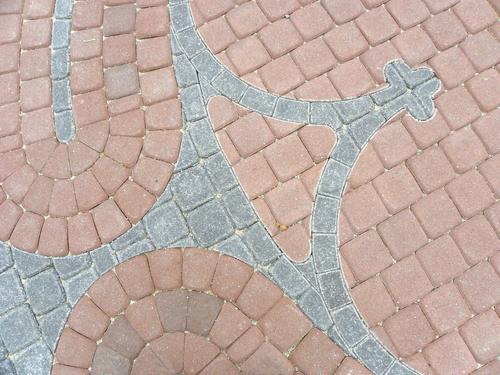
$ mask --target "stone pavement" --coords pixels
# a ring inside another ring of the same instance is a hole
[[[191,0],[0,0],[0,290],[0,374],[333,374],[498,374],[500,370],[500,148],[499,3],[494,0]]]

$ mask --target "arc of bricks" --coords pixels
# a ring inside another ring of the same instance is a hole
[[[429,68],[410,69],[404,62],[399,60],[388,62],[383,71],[389,86],[361,97],[337,101],[306,101],[287,98],[271,94],[248,84],[232,73],[218,61],[207,47],[195,27],[189,4],[186,0],[172,1],[170,7],[174,64],[181,92],[184,113],[188,122],[206,120],[207,114],[204,105],[213,96],[221,95],[250,110],[276,119],[303,124],[327,125],[337,132],[338,140],[324,168],[318,186],[312,216],[312,261],[306,268],[281,257],[268,268],[274,280],[293,297],[299,297],[299,305],[318,327],[328,331],[329,337],[376,374],[417,374],[393,356],[369,330],[356,308],[349,293],[340,267],[337,235],[340,200],[350,172],[361,151],[368,141],[381,126],[404,109],[418,121],[427,121],[433,117],[435,109],[432,97],[440,88],[440,82]]]

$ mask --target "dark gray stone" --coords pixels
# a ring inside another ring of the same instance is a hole
[[[225,69],[213,55],[208,50],[204,50],[191,59],[192,64],[201,75],[207,80],[211,82],[213,80]]]
[[[25,251],[13,248],[12,249],[12,253],[14,260],[16,269],[21,277],[21,278],[25,278],[30,277],[40,272],[45,269],[51,265],[51,260],[48,258],[29,253]]]
[[[198,82],[198,77],[196,71],[187,57],[183,53],[182,55],[174,56],[174,70],[176,77],[178,87],[182,88],[197,84]]]
[[[316,275],[316,271],[313,263],[312,256],[309,256],[307,260],[305,262],[299,263],[294,263],[294,265],[299,271],[314,288],[319,289],[319,286],[317,282]]]
[[[337,242],[337,238],[335,234],[322,234],[314,233],[312,237],[312,244],[314,265],[317,272],[322,273],[339,269],[338,251]]]
[[[329,234],[336,233],[337,229],[337,220],[339,207],[339,203],[337,199],[328,197],[323,195],[317,194],[316,199],[312,221],[311,225],[313,233],[327,233]]]
[[[410,108],[410,114],[420,121],[425,121],[429,119],[434,115],[435,111],[435,107],[434,102],[432,99],[433,95],[439,90],[441,85],[439,79],[433,78],[414,89],[413,94],[419,101],[423,110],[424,110],[425,115],[420,117],[416,117],[417,114],[420,114],[420,111]]]
[[[320,330],[326,331],[331,326],[333,322],[324,303],[322,298],[318,292],[310,287],[299,299],[298,303],[302,310],[313,322]]]
[[[204,101],[205,105],[207,105],[210,99],[215,96],[218,95],[218,91],[205,79],[202,76],[200,79],[200,84]]]
[[[391,63],[397,70],[405,82],[408,87],[413,88],[419,85],[435,76],[432,70],[428,68],[420,68],[412,70],[409,66],[402,61],[398,60]]]
[[[0,317],[0,336],[5,345],[5,346],[10,353],[16,352],[26,347],[37,340],[40,335],[39,329],[33,314],[28,305],[24,304],[10,311],[6,314]]]
[[[38,318],[38,320],[43,336],[49,347],[52,352],[56,351],[55,350],[58,339],[65,325],[68,316],[71,310],[67,304],[64,304],[49,313]]]
[[[219,203],[214,200],[211,200],[187,214],[187,220],[192,233],[195,239],[204,247],[210,246],[230,236],[234,231],[234,229],[224,210]]]
[[[394,360],[391,354],[385,350],[381,344],[370,335],[369,337],[360,343],[354,348],[354,352],[357,357],[364,363],[366,367],[372,371],[377,374],[383,374],[387,370]]]
[[[49,374],[52,366],[52,354],[46,344],[41,340],[39,340],[25,350],[14,357],[13,361],[19,375],[23,374],[36,375],[45,375]]]
[[[11,251],[9,247],[3,243],[0,243],[0,273],[2,272],[13,265],[13,261]]]
[[[56,80],[62,79],[68,76],[70,67],[69,58],[69,48],[62,48],[53,51],[51,59],[51,79]]]
[[[52,90],[53,106],[53,110],[57,113],[59,112],[71,110],[72,107],[71,102],[71,92],[69,78],[65,78],[57,81],[52,81]],[[60,123],[59,127],[61,127],[64,120],[64,124],[67,119],[59,118]],[[60,132],[65,134],[65,131]]]
[[[225,96],[233,100],[234,101],[239,102],[249,85],[244,82],[229,71],[225,70],[213,81],[213,86],[221,92]]]
[[[169,202],[146,214],[144,221],[145,225],[149,236],[153,242],[156,248],[166,247],[178,240],[188,235],[189,231],[179,209],[174,202]]]
[[[361,318],[352,304],[347,305],[347,306],[333,312],[332,316],[338,331],[348,346],[352,347],[365,338],[369,333],[368,328],[363,322]]]
[[[35,314],[37,315],[46,313],[64,302],[65,296],[58,277],[56,273],[53,269],[49,269],[34,276],[26,281],[25,290],[31,307]]]
[[[171,183],[171,187],[177,203],[182,211],[189,211],[207,202],[214,197],[215,193],[212,187],[206,171],[199,165],[174,175]]]
[[[224,194],[222,199],[225,207],[230,217],[233,221],[235,225],[238,229],[242,229],[250,226],[258,220],[258,219],[247,198],[241,189],[238,187]]]
[[[95,270],[96,270],[99,275],[102,275],[117,264],[116,256],[112,250],[110,245],[105,245],[91,252],[91,255]]]
[[[87,268],[91,265],[90,257],[88,253],[79,255],[55,258],[53,261],[55,269],[62,279],[66,279],[71,277],[82,271]]]
[[[341,119],[344,124],[349,124],[357,119],[358,119],[371,112],[374,107],[374,104],[369,96],[364,96],[359,98],[350,99],[334,102],[333,105],[336,111],[340,116]]]
[[[58,141],[62,143],[68,143],[72,141],[76,133],[72,109],[68,109],[58,113],[54,113],[54,128]]]
[[[310,105],[310,122],[313,124],[322,125],[326,125],[335,129],[339,129],[342,125],[342,123],[331,102],[312,102]]]
[[[352,356],[352,351],[347,345],[344,340],[340,335],[338,332],[337,328],[335,325],[331,325],[333,326],[328,330],[328,336],[347,354]]]
[[[71,20],[65,20],[57,19],[53,22],[52,37],[52,49],[56,49],[69,47],[70,36],[71,24]]]
[[[74,306],[79,299],[96,280],[97,280],[98,276],[93,268],[90,268],[68,280],[63,280],[63,286],[66,292],[67,300],[70,305]]]
[[[272,115],[277,101],[277,96],[276,96],[252,86],[249,86],[245,93],[241,99],[240,104],[245,107],[253,111],[263,114],[268,115]]]
[[[177,172],[190,167],[196,164],[199,160],[198,155],[190,137],[182,137],[181,146],[178,159],[174,171]]]
[[[384,375],[419,375],[419,373],[411,369],[400,362],[399,361],[395,361],[389,369]]]
[[[170,5],[169,8],[171,16],[172,27],[175,32],[181,31],[193,26],[192,18],[191,17],[189,8],[189,4],[185,3],[180,3],[182,4]]]
[[[221,192],[230,189],[238,184],[229,164],[224,156],[220,151],[216,154],[211,156],[206,160],[204,165],[206,171],[207,171],[212,183],[215,187],[218,192]]]
[[[274,112],[273,116],[276,118],[287,121],[304,124],[309,122],[309,103],[292,99],[288,99],[283,97],[279,97]]]
[[[318,281],[324,298],[327,305],[329,309],[335,310],[351,302],[351,298],[346,288],[346,287],[341,269],[334,271],[318,275]]]
[[[155,247],[153,243],[149,239],[145,239],[138,242],[136,242],[117,252],[117,257],[120,263],[130,258],[143,253],[153,250]]]
[[[218,152],[219,148],[212,126],[208,120],[208,118],[204,118],[200,120],[193,123],[189,128],[188,132],[198,153],[199,157],[206,158]],[[186,133],[183,135],[186,136]]]
[[[357,146],[348,133],[342,132],[344,133],[338,134],[338,141],[335,147],[331,157],[334,159],[351,167],[353,166],[360,152]]]
[[[259,264],[268,264],[283,254],[282,253],[264,228],[261,223],[256,223],[243,233],[242,238],[245,243]]]
[[[201,38],[192,26],[188,28],[183,30],[177,33],[177,39],[179,43],[185,52],[188,58],[192,59],[191,58],[201,52],[206,48]]]
[[[286,257],[282,256],[269,267],[269,272],[273,279],[281,288],[285,290],[288,295],[293,298],[298,298],[305,291],[311,287],[303,276],[292,264]]]
[[[139,241],[143,240],[146,236],[146,230],[142,221],[141,221],[115,240],[110,244],[112,249],[117,250],[117,251],[123,249],[132,244]]]
[[[345,184],[348,176],[350,172],[350,168],[343,164],[336,161],[332,159],[329,159],[323,171],[322,177],[319,182],[318,193],[328,196],[340,199]]]
[[[10,269],[0,275],[0,314],[24,302],[26,298],[24,292],[21,282],[17,273],[14,269]]]
[[[183,112],[185,116],[187,121],[192,122],[199,120],[207,116],[201,89],[199,85],[192,85],[181,90],[181,100],[183,107]]]
[[[360,149],[362,149],[364,146],[372,136],[386,121],[384,117],[380,112],[372,112],[366,116],[354,122],[350,125],[348,129],[350,133],[354,139]]]
[[[73,0],[57,0],[55,3],[55,10],[54,14],[57,19],[70,19],[72,15],[73,4]]]

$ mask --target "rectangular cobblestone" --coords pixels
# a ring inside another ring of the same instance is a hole
[[[228,71],[226,70],[217,77],[213,82],[213,86],[226,96],[234,101],[239,102],[249,85],[245,83],[241,80]]]
[[[237,229],[241,229],[246,228],[250,226],[257,221],[257,217],[243,191],[239,188],[236,188],[224,194],[222,198],[224,206],[229,214],[230,217],[233,221]]]
[[[338,345],[339,345],[342,350],[347,354],[352,355],[352,350],[347,345],[342,337],[341,337],[335,324],[328,330],[328,336]]]
[[[68,109],[58,113],[54,113],[54,128],[57,137],[59,141],[63,143],[67,143],[73,139],[75,132],[73,113],[72,110]]]
[[[177,39],[181,46],[185,52],[188,58],[192,59],[191,58],[202,51],[206,48],[201,38],[192,26],[181,31],[176,33]]]
[[[11,270],[6,271],[0,275],[0,314],[24,302],[26,298],[24,292],[21,282],[17,273],[14,269],[9,269]]]
[[[311,228],[314,233],[330,233],[328,234],[336,233],[337,227],[337,220],[339,207],[339,203],[337,199],[317,194],[316,198],[315,207]]]
[[[63,290],[56,272],[52,269],[47,270],[38,274],[26,281],[25,287],[26,293],[32,309],[35,314],[43,314],[55,308],[62,303],[63,303],[65,298]]]
[[[243,240],[250,250],[259,264],[268,264],[278,257],[282,254],[281,252],[262,225],[261,223],[256,223],[247,230],[242,236]]]
[[[196,84],[198,81],[198,76],[194,68],[191,63],[188,59],[185,54],[183,54],[174,57],[174,69],[178,86],[180,88],[184,88]]]
[[[51,63],[51,78],[57,80],[67,77],[69,74],[70,65],[69,56],[69,48],[63,48],[61,49],[55,50],[52,52]]]
[[[176,201],[183,212],[189,211],[207,202],[214,197],[215,193],[212,187],[205,169],[199,165],[188,169],[187,169],[173,176],[171,186]]]
[[[336,326],[338,331],[343,338],[346,343],[349,347],[353,347],[367,336],[368,332],[368,328],[363,324],[361,318],[352,304],[347,305],[347,306],[335,311],[332,315]]]
[[[380,343],[373,338],[374,337],[369,336],[368,338],[357,345],[354,349],[354,353],[359,357],[363,358],[363,361],[367,368],[374,372],[378,374],[383,374],[389,367],[392,363],[394,359]]]
[[[12,253],[14,260],[16,269],[21,277],[21,278],[25,278],[30,277],[40,272],[45,269],[51,265],[51,259],[39,256],[20,250],[13,248]]]
[[[277,102],[274,112],[274,117],[283,120],[303,124],[309,122],[309,103],[286,98],[280,97]]]
[[[187,214],[187,220],[193,236],[198,240],[201,246],[205,247],[210,246],[230,236],[235,231],[227,215],[221,205],[214,200],[211,200]]]
[[[192,85],[181,90],[181,100],[183,107],[183,112],[185,116],[187,121],[192,122],[199,120],[207,116],[207,113],[204,104],[202,93],[199,85]]]
[[[43,337],[49,346],[50,350],[54,351],[58,340],[70,312],[70,308],[67,304],[63,304],[49,313],[42,316],[38,318]]]
[[[72,0],[59,0],[55,2],[55,7],[54,16],[58,19],[67,19],[71,18],[72,14],[73,2]]]
[[[323,194],[327,196],[338,198],[342,196],[344,185],[350,172],[350,168],[332,159],[329,159],[324,169],[322,177],[318,186],[318,193]]]
[[[218,153],[209,157],[205,162],[205,168],[210,178],[212,183],[218,192],[228,190],[237,185],[238,183],[231,169],[229,164],[224,156],[220,151]]]
[[[323,125],[327,125],[337,129],[341,127],[342,123],[331,102],[312,102],[310,105],[310,122],[313,124]]]
[[[372,111],[374,104],[368,96],[358,98],[345,100],[333,103],[333,105],[339,115],[341,119],[344,124],[349,124],[355,120],[360,118]]]
[[[212,53],[205,49],[190,60],[198,72],[200,74],[206,79],[211,82],[221,73],[224,68],[212,54]]]
[[[41,375],[45,375],[50,372],[52,365],[52,358],[50,350],[41,339],[22,352],[15,356],[14,360],[13,360],[18,374]]]
[[[387,372],[386,371],[386,375],[419,375],[418,373],[410,369],[406,366],[399,362],[394,362]]]
[[[144,239],[134,243],[117,252],[117,257],[120,262],[122,262],[128,259],[137,255],[142,254],[155,248],[153,243],[148,239]]]
[[[142,221],[141,221],[111,243],[110,246],[115,250],[120,250],[135,242],[137,242],[147,237],[146,230]]]
[[[11,266],[12,266],[13,262],[11,251],[9,247],[2,243],[1,245],[0,243],[0,273],[2,272]]]
[[[271,116],[273,114],[274,110],[277,100],[277,96],[273,95],[269,93],[251,86],[250,85],[241,99],[240,104],[254,111]]]
[[[382,114],[378,112],[374,112],[356,121],[349,125],[349,132],[357,143],[358,147],[362,148],[368,141],[375,132],[375,131],[379,129],[382,124],[386,122],[385,118]]]
[[[333,153],[331,157],[334,159],[351,167],[353,166],[360,152],[360,151],[355,143],[348,133],[343,132],[343,133],[338,134],[338,140]]]
[[[203,158],[206,158],[216,153],[220,150],[212,126],[207,117],[193,123],[187,132],[191,138],[199,156]],[[188,134],[184,133],[184,137]]]
[[[53,109],[56,112],[60,112],[71,109],[71,93],[69,77],[61,80],[55,81],[52,82],[52,87]]]
[[[189,232],[184,219],[178,207],[171,201],[150,212],[145,216],[144,220],[147,231],[156,248],[160,248],[168,246],[172,243],[186,236]]]
[[[69,47],[71,24],[69,20],[56,19],[53,24],[52,35],[52,49],[56,49]]]
[[[338,270],[318,275],[318,281],[327,305],[329,308],[334,310],[339,308],[344,305],[345,305],[351,301],[348,291],[346,289],[345,283],[343,279],[343,275],[341,270]]]
[[[274,263],[270,267],[269,271],[272,278],[281,288],[285,290],[288,295],[293,298],[297,298],[309,288],[311,287],[303,276],[292,264],[289,260],[282,256]]]
[[[16,352],[26,347],[37,340],[40,335],[36,321],[30,308],[25,304],[24,304],[12,310],[3,316],[0,317],[0,335],[8,351],[12,353]]]
[[[181,146],[178,159],[175,168],[176,172],[190,167],[196,164],[199,160],[198,155],[190,137],[182,137]]]
[[[170,18],[172,23],[172,27],[175,32],[178,32],[193,26],[192,18],[191,17],[189,8],[189,4],[185,3],[180,3],[182,4],[171,5],[169,8],[171,16]]]
[[[234,257],[245,262],[250,265],[255,266],[256,262],[251,252],[238,235],[234,235],[217,244],[217,249],[223,253]]]
[[[105,245],[91,252],[91,256],[94,267],[98,274],[102,275],[117,264],[117,260],[115,255],[112,250],[110,245]]]
[[[295,264],[294,265],[299,271],[306,279],[308,282],[316,288],[319,289],[319,286],[317,282],[316,275],[316,271],[313,263],[312,256],[310,256],[308,260],[304,262]]]
[[[326,331],[331,326],[333,322],[323,301],[319,293],[315,289],[310,288],[301,296],[299,300],[299,304],[302,310],[313,322],[320,330]]]
[[[66,279],[71,277],[78,273],[87,268],[91,266],[90,258],[89,254],[81,254],[81,255],[69,257],[64,257],[54,258],[53,262],[56,270],[62,279]]]
[[[314,264],[315,268],[318,273],[322,273],[339,269],[338,249],[337,244],[337,236],[333,234],[320,234],[314,233],[312,237],[312,248]]]

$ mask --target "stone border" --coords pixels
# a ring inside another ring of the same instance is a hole
[[[76,135],[76,126],[74,120],[72,106],[72,95],[70,83],[70,43],[73,5],[73,0],[56,0],[52,31],[51,48],[51,72],[52,94],[52,105],[54,117],[54,130],[57,138],[60,143],[70,143]]]
[[[352,300],[340,266],[337,234],[340,200],[351,170],[361,151],[368,141],[381,126],[403,109],[407,110],[417,121],[426,121],[433,117],[435,109],[432,97],[440,88],[440,82],[429,68],[421,68],[413,71],[401,61],[388,62],[383,71],[389,86],[359,98],[335,101],[305,101],[286,98],[268,93],[245,82],[220,63],[204,43],[195,26],[189,4],[186,0],[178,0],[170,6],[173,34],[176,39],[172,45],[179,44],[174,52],[182,63],[174,64],[178,70],[179,81],[180,87],[189,90],[187,95],[180,94],[188,122],[199,120],[204,114],[194,108],[203,99],[207,102],[211,96],[221,95],[248,109],[270,117],[291,122],[327,125],[337,131],[338,140],[322,173],[319,183],[313,210],[311,227],[312,241],[312,260],[295,266],[285,257],[280,258],[268,268],[272,277],[292,298],[297,298],[300,306],[319,328],[328,330],[329,336],[349,353],[357,358],[376,374],[414,374],[415,372],[393,356],[368,329]],[[199,74],[200,87],[196,84],[187,78],[188,74]],[[301,282],[301,275],[314,285],[312,290],[307,283]]]

